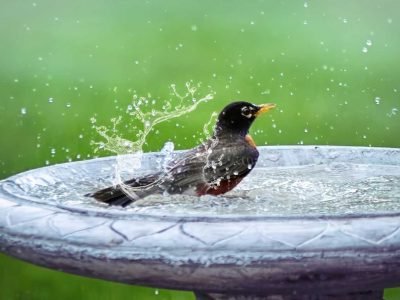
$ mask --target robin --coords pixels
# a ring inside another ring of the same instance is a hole
[[[276,104],[268,104],[256,105],[242,101],[232,103],[226,106],[219,115],[214,130],[213,136],[204,143],[175,157],[163,171],[126,181],[122,184],[106,188],[87,195],[99,201],[118,206],[124,207],[137,200],[152,194],[185,194],[199,196],[208,194],[213,195],[223,194],[234,188],[254,167],[258,159],[259,154],[254,141],[249,134],[249,129],[255,119],[260,115],[274,108]]]

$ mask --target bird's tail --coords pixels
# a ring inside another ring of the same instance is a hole
[[[138,189],[134,196],[127,195],[123,190],[123,189],[120,185],[108,187],[104,189],[99,190],[95,192],[87,194],[85,196],[94,198],[99,201],[115,206],[120,206],[125,207],[135,201],[149,195],[162,191],[162,189],[158,185],[150,186],[154,183],[159,179],[159,174],[155,175],[151,175],[137,179],[134,179],[124,182],[124,184],[130,187],[137,187]]]

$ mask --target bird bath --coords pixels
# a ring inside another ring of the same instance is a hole
[[[256,168],[236,189],[222,197],[157,196],[146,199],[127,209],[110,208],[82,195],[111,183],[115,157],[110,157],[56,165],[21,173],[0,182],[0,250],[7,254],[39,265],[80,275],[125,283],[194,291],[199,299],[381,299],[383,288],[400,285],[400,149],[320,146],[283,146],[279,147],[259,147],[260,157]],[[142,167],[144,173],[159,167],[162,154],[150,153],[143,156]]]

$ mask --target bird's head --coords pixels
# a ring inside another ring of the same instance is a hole
[[[271,103],[267,104],[257,105],[249,103],[250,102],[241,101],[239,102],[234,102],[226,106],[219,115],[217,121],[215,131],[215,135],[217,136],[222,133],[239,134],[245,136],[248,132],[251,125],[256,118],[260,115],[276,107],[276,105]]]

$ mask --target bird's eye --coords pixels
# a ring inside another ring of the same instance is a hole
[[[245,106],[241,108],[241,113],[244,117],[249,118],[251,118],[253,116],[252,111],[249,107]]]

